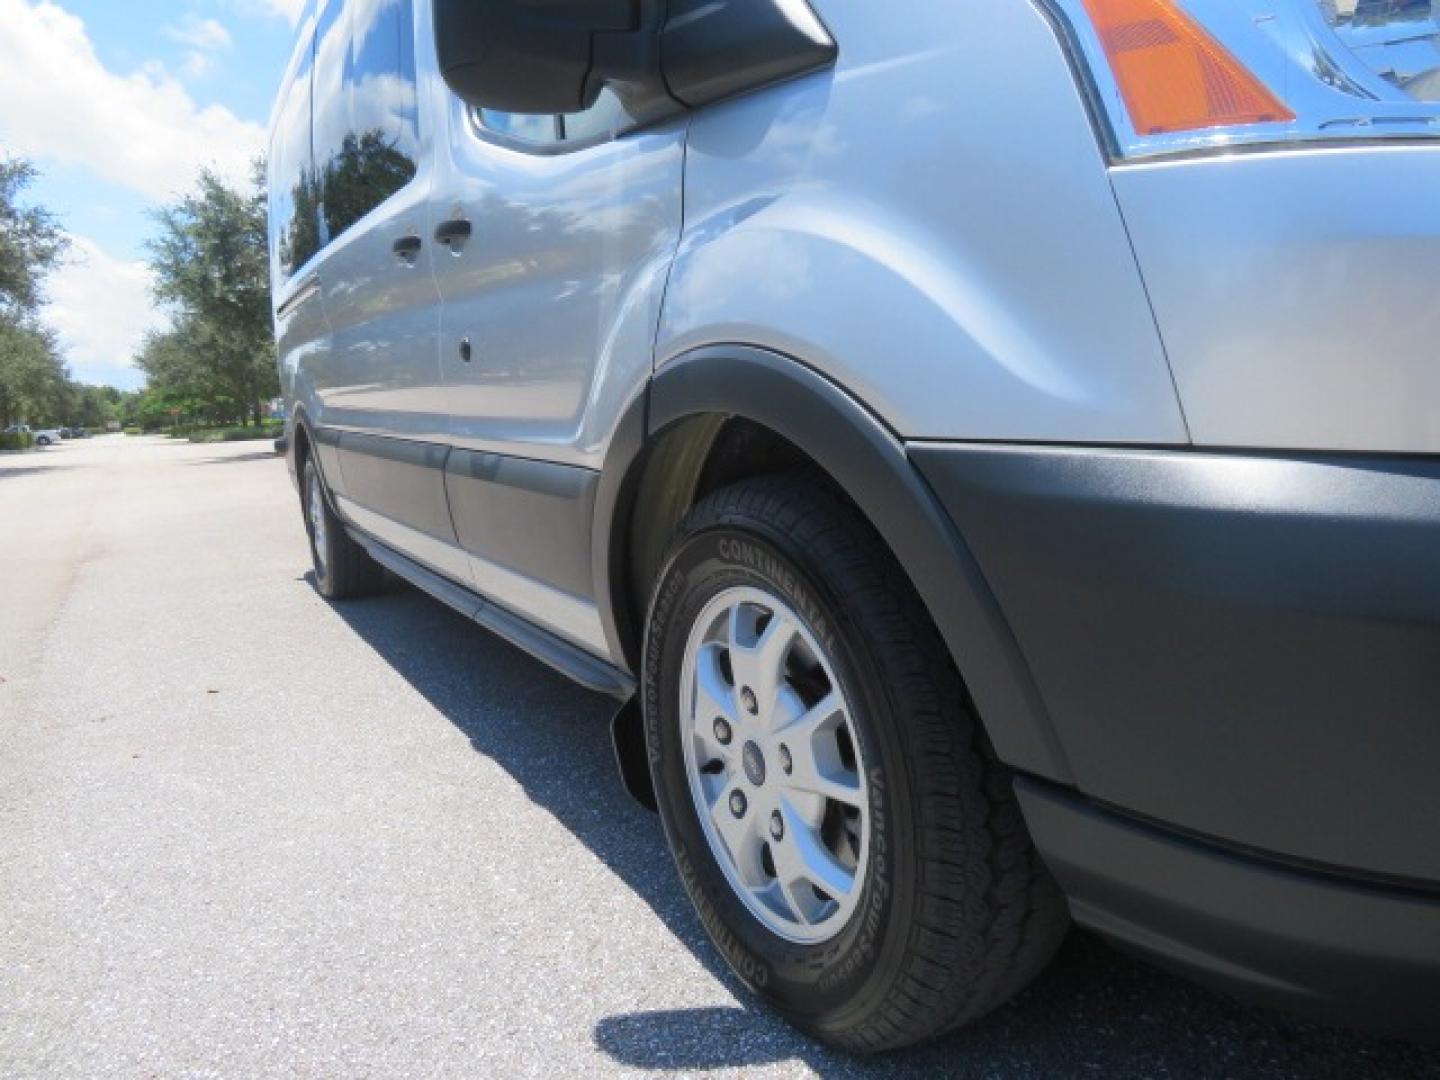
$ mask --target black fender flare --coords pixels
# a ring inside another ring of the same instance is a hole
[[[825,377],[796,359],[752,346],[720,345],[696,349],[664,364],[622,416],[611,442],[598,489],[592,550],[597,602],[615,656],[635,663],[643,617],[626,600],[624,537],[646,452],[667,429],[696,416],[739,417],[766,427],[796,446],[825,470],[848,494],[879,531],[916,588],[956,662],[999,756],[1009,765],[1061,783],[1074,783],[1070,767],[1027,663],[995,597],[970,550],[911,461],[901,440],[864,406]]]
[[[292,408],[288,426],[295,431],[303,432],[306,441],[315,457],[317,465],[329,491],[344,495],[345,489],[338,458],[341,433],[335,429],[324,427],[314,422],[304,405],[297,402]],[[287,461],[290,472],[298,487],[298,439],[292,436],[287,453]]]

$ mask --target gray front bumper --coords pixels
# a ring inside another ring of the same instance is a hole
[[[1341,871],[1411,883],[1440,883],[1440,459],[1236,454],[1173,450],[927,445],[910,451],[963,535],[1020,644],[1080,791],[1095,799],[1193,833]]]

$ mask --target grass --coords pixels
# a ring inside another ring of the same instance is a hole
[[[258,427],[229,427],[202,429],[197,429],[188,433],[188,440],[193,443],[212,443],[269,440],[273,440],[283,434],[284,423],[265,423]]]

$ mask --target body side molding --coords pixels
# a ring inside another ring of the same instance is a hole
[[[589,524],[592,518],[598,473],[576,466],[463,449],[452,450],[444,469],[448,503],[460,545],[471,554],[585,600],[593,599]]]
[[[450,545],[458,544],[445,489],[445,465],[452,449],[446,445],[389,436],[345,431],[339,434],[339,468],[346,496],[365,508]]]

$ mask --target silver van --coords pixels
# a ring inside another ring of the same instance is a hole
[[[275,111],[269,161],[275,319],[290,449],[321,593],[338,601],[372,592],[390,570],[617,703],[616,748],[629,787],[657,807],[677,869],[715,946],[749,986],[807,1032],[852,1051],[898,1047],[975,1020],[1027,985],[1075,921],[1229,992],[1355,1024],[1423,1033],[1440,1013],[1440,124],[1440,24],[1429,0],[916,0],[322,0],[307,9]]]

